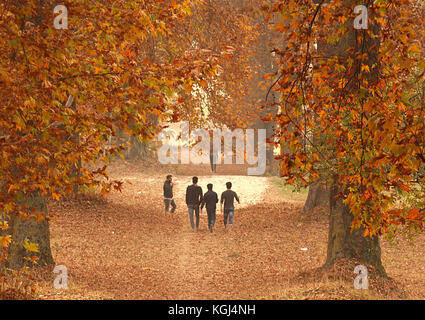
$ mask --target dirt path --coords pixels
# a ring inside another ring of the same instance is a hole
[[[305,219],[300,216],[303,201],[283,201],[268,178],[240,176],[199,176],[201,187],[206,190],[206,184],[211,182],[219,195],[225,188],[225,182],[233,181],[234,189],[241,196],[242,205],[236,209],[234,227],[230,234],[224,229],[222,215],[218,215],[214,234],[208,232],[206,213],[201,215],[199,232],[191,232],[184,197],[186,186],[190,184],[191,176],[176,176],[175,196],[178,208],[174,216],[164,213],[162,194],[163,174],[159,173],[149,174],[133,167],[115,166],[111,176],[129,180],[122,193],[112,194],[105,200],[88,199],[77,202],[51,203],[49,210],[59,212],[56,221],[51,226],[51,243],[56,264],[66,265],[69,273],[69,291],[56,291],[52,285],[54,276],[50,269],[45,269],[40,295],[41,299],[266,299],[318,297],[341,298],[341,288],[327,288],[325,297],[320,293],[321,283],[302,284],[302,272],[320,267],[325,260],[328,227],[326,219]],[[416,273],[409,274],[409,270],[415,271],[424,267],[423,247],[425,236],[413,247],[402,246],[393,248],[383,243],[384,263],[390,276],[402,277],[405,286],[417,291],[414,296],[421,296],[420,288],[425,288],[425,280]],[[409,260],[415,262],[414,268],[409,268],[408,262],[401,256],[409,249]],[[402,263],[404,275],[399,272]]]
[[[291,236],[291,232],[286,232],[277,224],[265,216],[274,215],[272,219],[282,219],[282,214],[295,217],[297,208],[292,204],[275,212],[264,210],[264,198],[269,196],[273,187],[267,177],[229,176],[199,176],[199,185],[206,191],[206,183],[213,183],[218,194],[225,190],[225,182],[232,181],[234,190],[240,195],[241,205],[236,208],[233,233],[227,233],[224,229],[222,215],[218,214],[215,230],[212,234],[207,230],[207,217],[205,211],[201,214],[200,229],[197,233],[190,230],[189,220],[184,200],[186,186],[191,184],[191,176],[175,176],[175,197],[178,208],[174,216],[164,213],[162,196],[163,174],[147,174],[133,168],[115,167],[112,176],[130,181],[121,193],[108,196],[106,203],[89,200],[76,204],[69,203],[59,206],[51,205],[51,210],[60,211],[57,220],[52,226],[52,244],[56,262],[69,268],[70,290],[60,293],[45,287],[42,297],[57,298],[70,295],[74,298],[80,298],[163,299],[202,299],[255,298],[268,287],[275,286],[277,276],[282,278],[286,272],[286,263],[277,264],[286,254],[281,245],[293,247],[294,243],[283,239]],[[276,243],[273,235],[282,233],[286,235]],[[298,264],[293,264],[294,272]]]
[[[174,176],[174,197],[178,207],[175,216],[164,214],[162,207],[162,187],[164,179],[164,175],[158,175],[148,178],[141,173],[135,175],[134,171],[122,178],[131,181],[132,185],[124,191],[122,195],[113,198],[113,202],[118,204],[124,199],[133,198],[136,202],[141,198],[155,198],[155,209],[153,214],[161,215],[163,228],[172,229],[161,237],[154,237],[159,251],[164,252],[164,256],[145,256],[146,265],[160,276],[157,283],[165,286],[165,290],[161,293],[161,297],[185,299],[212,299],[219,294],[224,298],[228,297],[232,290],[220,288],[231,280],[232,273],[236,272],[233,260],[239,256],[235,247],[240,242],[235,238],[239,234],[226,234],[223,225],[223,218],[218,209],[217,214],[216,231],[211,235],[207,230],[207,216],[205,210],[201,213],[200,230],[195,233],[191,232],[185,199],[186,187],[191,184],[191,176]],[[241,210],[257,204],[264,201],[267,191],[272,188],[268,178],[264,177],[234,176],[209,176],[199,176],[199,184],[205,193],[207,183],[212,183],[219,197],[225,189],[225,183],[230,180],[233,185],[232,189],[240,195],[241,204],[236,206],[235,225],[239,219],[239,215],[248,213]],[[240,275],[235,275],[234,281]],[[158,225],[158,229],[162,227]]]

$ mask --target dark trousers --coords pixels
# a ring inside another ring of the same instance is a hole
[[[212,152],[210,155],[210,160],[211,168],[212,172],[216,172],[216,165],[217,159],[216,154],[215,156]]]
[[[212,229],[215,223],[216,217],[216,208],[207,208],[208,222],[208,226],[211,232],[212,232]]]
[[[196,227],[198,230],[199,226],[199,205],[188,205],[188,209],[190,221],[191,227],[193,231],[194,227],[194,214],[195,212],[196,220]]]
[[[166,213],[167,212],[169,211],[170,204],[172,208],[171,210],[171,213],[175,213],[174,212],[176,208],[176,205],[173,199],[169,200],[171,199],[164,199],[165,209]]]

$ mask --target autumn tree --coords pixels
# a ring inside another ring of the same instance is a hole
[[[280,69],[276,75],[276,84],[273,89],[281,94],[280,109],[275,118],[279,125],[279,137],[285,148],[281,158],[281,170],[289,183],[301,182],[307,185],[315,183],[320,176],[330,187],[330,225],[326,266],[330,266],[339,258],[351,258],[373,265],[380,274],[386,274],[381,262],[379,235],[398,232],[404,224],[417,229],[423,228],[425,216],[424,170],[425,160],[424,154],[425,121],[422,102],[410,103],[407,98],[418,83],[423,83],[425,66],[424,59],[424,30],[422,24],[425,7],[422,1],[289,1],[274,1],[268,7],[270,14],[278,14],[281,18],[274,28],[280,32],[286,48],[276,51],[280,58]],[[354,21],[361,11],[353,13],[357,5],[364,5],[367,10],[367,26],[355,27]],[[410,191],[416,194],[416,204],[398,200]]]
[[[244,127],[258,118],[258,104],[251,101],[247,102],[245,98],[252,89],[252,81],[254,65],[251,58],[257,50],[257,41],[260,36],[259,16],[264,14],[259,8],[259,1],[255,0],[246,1],[222,0],[205,0],[193,5],[192,9],[193,15],[186,17],[186,23],[181,26],[181,31],[174,36],[173,45],[169,50],[171,54],[175,48],[184,47],[210,52],[225,57],[219,64],[219,72],[213,77],[201,82],[199,86],[194,86],[193,91],[187,94],[181,108],[179,108],[180,118],[190,121],[191,125],[195,127],[222,126],[233,128]]]
[[[61,2],[68,10],[67,28],[55,28],[54,22],[58,15],[54,13],[56,2],[45,0],[7,1],[0,2],[0,173],[1,177],[0,192],[0,244],[2,248],[1,262],[7,261],[9,267],[17,268],[27,263],[26,258],[41,265],[53,262],[50,247],[48,220],[52,219],[46,204],[46,198],[58,199],[72,192],[75,183],[80,188],[98,188],[104,193],[121,188],[122,182],[108,180],[106,166],[97,166],[98,161],[105,163],[124,149],[122,145],[106,147],[106,142],[120,132],[148,139],[159,129],[156,123],[148,120],[151,115],[161,121],[170,109],[178,109],[181,96],[196,84],[216,74],[218,55],[196,49],[178,50],[171,56],[159,52],[165,52],[170,34],[177,32],[186,16],[190,14],[193,1],[186,0],[170,1],[95,1],[75,0]],[[150,58],[145,46],[147,41],[155,41],[155,59]],[[72,96],[76,106],[67,103]]]
[[[251,92],[257,90],[258,80],[265,73],[258,69],[258,62],[252,59],[259,51],[258,40],[262,35],[265,23],[263,17],[265,13],[260,10],[260,0],[241,1],[227,0],[204,0],[190,2],[190,15],[186,15],[184,20],[173,31],[160,38],[145,40],[144,48],[150,61],[157,61],[165,59],[173,59],[183,51],[202,52],[209,55],[218,55],[222,57],[217,66],[217,72],[212,76],[192,84],[191,90],[181,93],[178,98],[180,103],[175,108],[171,107],[166,113],[165,122],[158,125],[184,120],[190,123],[191,128],[217,128],[227,127],[231,129],[244,127],[255,126],[262,122],[260,119],[258,97],[249,99]],[[132,139],[132,146],[124,155],[129,158],[134,158],[149,147],[147,140],[140,143],[136,137],[129,138],[122,133],[121,138]],[[191,78],[196,77],[200,70],[193,68]],[[202,60],[195,57],[193,63],[203,64]],[[272,47],[263,49],[270,51]]]

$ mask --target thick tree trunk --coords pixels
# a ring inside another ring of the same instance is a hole
[[[28,257],[36,255],[38,257],[37,264],[40,265],[46,265],[53,264],[54,262],[51,251],[50,242],[50,237],[49,224],[47,220],[43,220],[41,223],[37,223],[34,219],[28,220],[24,220],[16,215],[12,215],[8,220],[10,228],[5,232],[13,237],[8,249],[8,253],[9,257],[7,263],[7,267],[13,269],[18,269],[24,266],[33,266],[33,263],[26,260],[25,257]],[[43,212],[47,215],[47,207],[45,199],[41,195],[40,193],[33,193],[25,196],[20,202],[30,208],[34,208],[38,211]],[[39,253],[28,252],[23,246],[23,243],[26,239],[30,242],[38,244],[39,248]]]
[[[343,203],[342,199],[335,199],[334,197],[338,192],[338,188],[332,187],[330,194],[330,218],[328,244],[327,259],[324,268],[328,267],[333,264],[336,260],[343,258],[352,259],[372,265],[376,270],[379,275],[387,276],[381,261],[381,250],[378,236],[370,237],[364,237],[362,228],[350,232],[353,216],[347,206]]]
[[[303,208],[303,213],[306,213],[312,210],[317,207],[329,207],[330,191],[326,184],[323,184],[319,182],[311,185],[310,185],[307,198]]]
[[[335,182],[330,191],[330,218],[327,257],[325,267],[329,267],[337,260],[342,258],[353,259],[369,264],[376,268],[377,273],[381,275],[386,276],[384,268],[381,261],[381,253],[379,237],[364,237],[362,228],[354,230],[350,233],[353,216],[349,209],[340,198],[334,199],[340,190]],[[323,43],[318,43],[318,51],[327,56],[337,56],[343,61],[347,61],[347,58],[353,58],[356,64],[367,64],[371,70],[367,77],[369,85],[378,79],[378,71],[376,66],[379,65],[378,56],[380,39],[377,37],[371,37],[369,33],[377,35],[379,30],[378,24],[373,23],[373,19],[369,19],[369,30],[356,30],[353,26],[353,19],[349,18],[345,23],[345,26],[348,30],[347,36],[343,37],[334,45]],[[360,94],[359,90],[360,84],[354,81],[349,85],[347,85],[347,89],[354,93]],[[359,3],[353,0],[342,0],[342,4],[349,8],[353,8]],[[368,57],[367,61],[359,61],[358,57],[361,52],[367,53]],[[365,36],[361,44],[357,39],[357,34]],[[354,53],[347,50],[354,47]]]

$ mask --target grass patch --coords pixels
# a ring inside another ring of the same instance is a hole
[[[276,177],[271,177],[270,180],[272,184],[276,186],[279,193],[285,200],[301,201],[305,201],[307,197],[308,193],[308,188],[301,187],[298,191],[295,186],[289,185],[287,184],[284,178]]]

